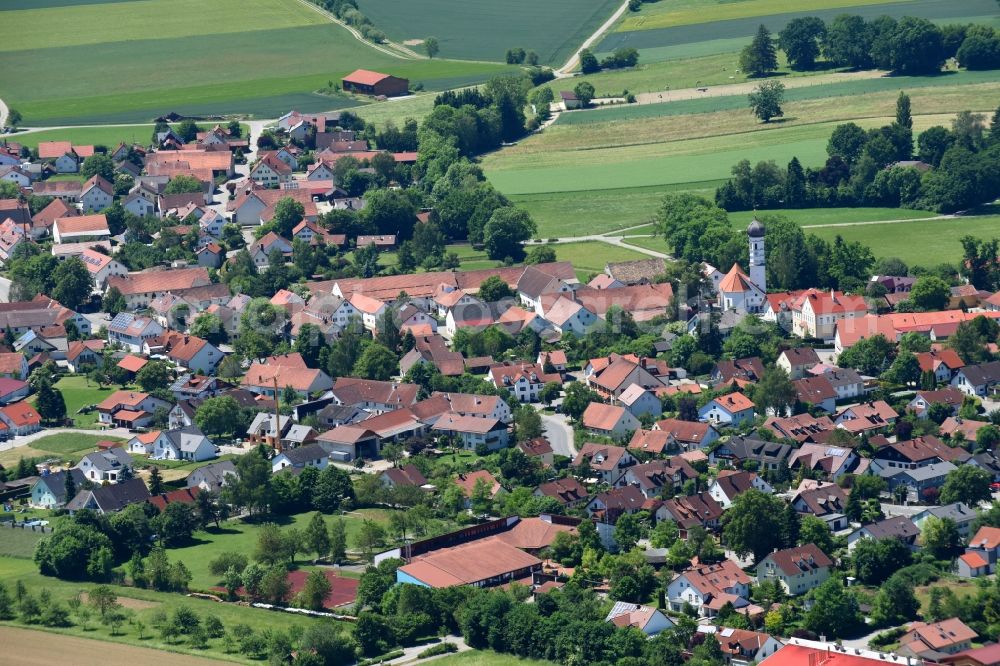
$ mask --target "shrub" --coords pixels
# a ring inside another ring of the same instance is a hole
[[[430,647],[420,652],[417,656],[418,659],[421,659],[449,653],[457,652],[457,646],[453,643],[446,641]]]

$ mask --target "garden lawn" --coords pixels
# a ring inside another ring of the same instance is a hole
[[[119,438],[64,432],[46,436],[32,442],[31,446],[36,449],[57,454],[71,454],[94,449],[98,441],[125,441]]]
[[[165,593],[128,587],[112,585],[120,603],[145,625],[144,638],[139,640],[135,625],[126,623],[119,629],[120,635],[111,637],[110,632],[96,617],[90,621],[88,630],[75,626],[62,629],[45,629],[54,633],[142,646],[222,660],[249,664],[249,660],[237,654],[226,654],[222,639],[211,639],[206,650],[194,650],[184,645],[165,642],[151,622],[154,613],[161,610],[170,615],[176,608],[187,607],[202,617],[216,615],[227,628],[239,623],[248,624],[253,630],[262,631],[279,625],[286,629],[294,625],[305,628],[321,620],[289,613],[276,614],[271,611],[189,597],[176,593]],[[95,587],[95,583],[64,581],[43,576],[37,572],[36,565],[30,560],[0,556],[0,581],[12,590],[16,581],[22,580],[30,594],[38,595],[43,588],[49,590],[53,599],[65,603],[81,592],[85,592]],[[338,623],[338,627],[348,630],[348,625]],[[39,640],[45,640],[40,633]]]
[[[191,590],[207,590],[220,584],[220,580],[209,572],[209,563],[224,552],[240,552],[252,559],[261,527],[259,523],[248,523],[241,520],[224,521],[219,530],[212,526],[207,530],[196,532],[193,545],[167,550],[170,560],[181,559],[192,573]],[[367,519],[387,525],[389,511],[377,509],[357,509],[343,516],[348,538],[348,551],[353,550],[355,539],[363,521]],[[305,529],[314,512],[306,512],[291,516],[276,516],[272,519],[285,529],[293,528]],[[296,560],[301,566],[315,557],[314,553],[298,554]],[[328,526],[334,518],[330,516],[325,516]]]
[[[4,556],[29,559],[33,557],[35,546],[42,537],[42,533],[20,528],[9,528],[0,523],[0,556]],[[24,517],[19,515],[19,523]]]
[[[252,0],[249,4],[231,0],[215,3],[228,17],[224,20],[206,20],[205,8],[191,0],[181,0],[180,6],[160,0],[139,0],[135,2],[48,6],[40,9],[13,10],[3,3],[0,17],[9,33],[18,35],[17,46],[5,42],[4,66],[0,74],[0,97],[23,114],[25,126],[147,122],[172,111],[189,115],[244,114],[273,119],[294,107],[301,111],[322,111],[358,105],[355,97],[316,94],[358,67],[384,71],[436,90],[481,82],[496,73],[511,70],[506,65],[445,60],[401,59],[376,50],[296,0]],[[80,38],[54,39],[48,27],[61,26]],[[120,10],[129,14],[126,30],[116,21]],[[282,15],[282,20],[268,20],[268,11]],[[84,22],[72,18],[82,10],[87,13]],[[165,12],[177,18],[163,21]]]
[[[119,126],[103,126],[81,127],[35,131],[14,135],[13,139],[25,146],[35,148],[39,143],[49,141],[70,141],[76,145],[103,145],[112,150],[120,143],[147,145],[150,141],[154,125],[123,125]],[[199,124],[207,130],[215,124],[206,121]],[[244,137],[250,128],[244,123],[243,127]]]
[[[502,654],[490,651],[472,650],[442,657],[434,660],[437,666],[552,666],[553,662],[539,660],[523,659],[513,655]]]
[[[962,259],[962,249],[959,239],[966,235],[987,239],[1000,237],[1000,216],[988,216],[933,220],[917,220],[898,223],[847,225],[811,228],[804,225],[804,230],[831,241],[838,235],[849,241],[858,241],[870,248],[876,257],[898,256],[911,266],[917,265],[929,267],[945,262],[956,263]]]
[[[457,12],[454,0],[360,0],[359,8],[394,41],[419,40],[432,36],[438,38],[441,57],[465,59],[503,61],[507,48],[518,47],[536,51],[542,64],[562,64],[585,39],[610,16],[620,4],[619,0],[509,0],[500,3],[487,0],[465,0]],[[421,46],[413,46],[414,50],[421,51]]]
[[[95,410],[86,414],[77,414],[78,410],[82,407],[95,405],[116,391],[118,387],[99,387],[88,381],[85,376],[77,375],[68,375],[63,377],[55,384],[55,388],[61,391],[67,408],[67,416],[73,419],[76,427],[85,428],[97,428],[98,414]]]
[[[557,261],[566,261],[571,262],[580,280],[584,281],[593,273],[603,272],[608,262],[618,262],[649,258],[649,255],[625,248],[597,241],[582,241],[580,242],[554,244]]]

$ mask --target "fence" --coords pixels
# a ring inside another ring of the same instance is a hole
[[[53,532],[53,528],[50,526],[34,525],[29,525],[27,521],[18,522],[14,521],[0,521],[0,527],[5,527],[9,529],[18,529],[27,530],[44,534],[48,534]]]

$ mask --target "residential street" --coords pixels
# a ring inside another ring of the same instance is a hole
[[[574,442],[573,429],[568,425],[566,416],[561,414],[548,415],[540,412],[544,433],[551,445],[555,454],[575,458],[577,451]]]

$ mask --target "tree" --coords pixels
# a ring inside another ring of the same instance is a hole
[[[429,37],[424,40],[424,48],[428,58],[433,59],[439,52],[439,42],[437,38],[433,37]]]
[[[804,626],[814,633],[826,635],[828,639],[833,639],[846,635],[862,624],[862,619],[857,601],[853,595],[849,594],[839,578],[829,578],[814,590],[813,605],[805,615]]]
[[[579,56],[581,72],[584,74],[594,73],[600,71],[600,65],[598,60],[589,49],[582,49]]]
[[[368,191],[365,196],[365,206],[359,215],[362,221],[371,227],[376,232],[383,235],[392,234],[396,235],[402,240],[408,239],[412,236],[417,212],[412,201],[405,192],[398,190],[377,190]]]
[[[878,586],[900,569],[910,565],[912,561],[912,554],[907,544],[897,538],[874,539],[864,538],[858,541],[852,554],[852,561],[855,575],[862,584]]]
[[[945,60],[941,29],[926,19],[907,16],[901,19],[885,41],[888,54],[889,66],[895,71],[908,74],[931,74],[939,71]]]
[[[317,559],[321,559],[330,551],[330,537],[324,520],[322,515],[318,512],[311,518],[304,535],[306,546],[310,552],[316,552]]]
[[[196,425],[208,436],[239,435],[245,420],[239,405],[232,396],[217,396],[205,399],[197,408],[194,419]]]
[[[925,520],[921,529],[920,544],[936,559],[948,559],[960,550],[962,541],[955,522],[948,518],[939,518],[935,516],[930,516]]]
[[[156,521],[161,542],[168,547],[173,547],[190,542],[194,530],[197,526],[198,522],[193,509],[190,505],[179,502],[172,502],[167,505]]]
[[[536,226],[530,215],[525,210],[509,206],[496,209],[484,226],[483,237],[488,256],[492,259],[502,260],[508,257],[517,260],[522,259],[524,252],[522,243],[532,237],[536,232]]]
[[[783,103],[785,86],[779,81],[763,81],[748,97],[751,110],[760,120],[766,123],[773,118],[783,116],[781,105]]]
[[[813,68],[820,51],[820,44],[826,33],[826,27],[822,19],[815,17],[798,17],[789,22],[783,30],[779,33],[778,44],[785,53],[792,69],[801,70],[808,70]]]
[[[68,308],[77,309],[89,299],[94,287],[94,283],[89,271],[84,263],[78,257],[72,257],[60,263],[52,273],[53,286],[50,295]]]
[[[950,298],[950,287],[940,278],[933,275],[924,275],[917,279],[911,290],[909,298],[918,309],[931,311],[944,309]]]
[[[910,97],[900,90],[896,105],[896,124],[907,129],[912,130],[913,122],[912,124],[911,102]]]
[[[615,525],[614,534],[614,539],[619,548],[622,552],[629,552],[634,548],[639,539],[643,537],[644,527],[641,520],[637,514],[625,514],[620,517]]]
[[[293,229],[303,220],[305,214],[305,210],[302,203],[290,197],[282,197],[275,206],[273,216],[270,223],[274,228],[275,232],[279,235],[285,238],[291,238]]]
[[[921,371],[919,362],[915,355],[907,352],[903,352],[898,355],[888,370],[885,375],[888,380],[898,384],[907,385],[914,384],[920,379]]]
[[[726,545],[742,557],[752,553],[756,562],[777,547],[782,546],[781,519],[785,505],[781,499],[755,489],[751,489],[739,495],[722,517],[723,535]]]
[[[50,381],[45,381],[39,386],[36,398],[35,407],[42,419],[50,423],[62,423],[66,418],[66,405],[62,393],[53,387]],[[67,474],[68,477],[72,475]]]
[[[583,382],[572,382],[565,388],[565,394],[562,405],[564,414],[575,420],[579,420],[583,413],[591,402],[599,402],[599,396],[588,388]]]
[[[151,495],[161,495],[164,491],[162,475],[158,467],[154,465],[151,469],[148,484]]]
[[[506,282],[500,276],[490,276],[481,283],[478,294],[480,299],[488,303],[493,303],[513,297],[514,293]]]
[[[91,589],[87,592],[88,599],[88,603],[98,612],[102,619],[121,606],[117,603],[117,596],[113,589],[105,584]]]
[[[338,518],[331,523],[330,530],[330,545],[329,550],[330,558],[333,563],[338,564],[346,558],[347,539],[346,532],[346,527],[343,519]]]
[[[143,390],[147,392],[153,392],[169,388],[173,380],[172,374],[165,362],[153,360],[147,363],[142,367],[136,375],[136,381]]]
[[[574,87],[574,92],[582,107],[587,107],[593,99],[595,95],[595,89],[593,85],[586,81],[582,81]]]
[[[789,377],[783,369],[775,365],[765,369],[764,375],[754,388],[753,395],[753,400],[758,409],[771,410],[777,415],[782,416],[795,405],[797,398],[796,390]]]
[[[115,179],[115,165],[113,160],[105,154],[101,153],[95,153],[84,160],[80,168],[81,176],[87,179],[98,176],[112,184]]]
[[[742,50],[739,61],[741,70],[751,76],[759,77],[776,70],[778,66],[776,48],[770,32],[764,25],[760,25],[755,36],[750,44]]]
[[[370,520],[364,519],[356,537],[356,545],[363,553],[366,559],[370,561],[373,559],[375,549],[382,546],[385,542],[386,536],[385,530],[380,524]]]
[[[815,516],[807,515],[802,517],[800,524],[799,541],[800,545],[811,544],[816,545],[820,550],[829,555],[833,553],[835,549],[832,533],[826,523],[821,519]]]
[[[180,139],[185,143],[189,143],[195,140],[199,131],[201,131],[197,124],[192,119],[185,119],[180,122],[175,129],[175,132]]]
[[[324,609],[326,599],[332,590],[332,586],[329,580],[323,571],[314,571],[309,573],[304,586],[300,594],[299,603],[305,608],[316,611],[320,611]]]
[[[354,366],[353,375],[359,377],[372,380],[388,380],[398,372],[398,359],[394,353],[380,343],[370,342],[364,349]]]
[[[164,190],[164,194],[201,193],[205,188],[195,176],[181,175],[172,177]]]
[[[13,108],[9,108],[7,118],[7,122],[8,126],[12,127],[16,127],[22,121],[23,117],[20,111]]]
[[[283,566],[272,566],[265,574],[260,584],[260,593],[261,597],[271,603],[282,604],[287,600],[291,587],[287,578],[288,574],[287,569]]]
[[[194,320],[190,327],[190,331],[191,335],[201,338],[214,345],[218,345],[225,342],[228,337],[221,318],[216,314],[208,312],[201,312]]]
[[[125,311],[128,307],[126,300],[118,288],[114,286],[109,288],[104,296],[102,306],[103,310],[107,312],[113,317],[119,313]]]
[[[876,626],[894,626],[915,619],[920,608],[920,604],[914,593],[913,586],[901,576],[893,575],[881,585],[872,604],[871,619]]]
[[[992,479],[990,473],[983,469],[972,465],[962,465],[947,474],[946,480],[941,489],[939,500],[942,504],[949,504],[961,501],[971,507],[976,507],[981,502],[989,500],[991,496],[990,486]]]
[[[354,499],[354,491],[349,474],[344,470],[334,466],[328,466],[320,474],[313,488],[312,499],[313,506],[322,513],[334,513],[346,502]]]

